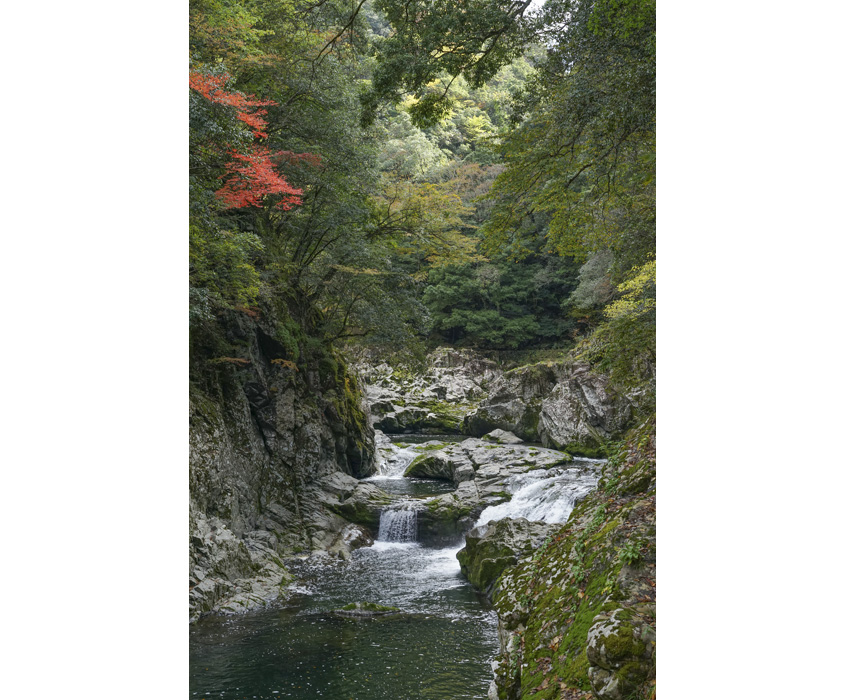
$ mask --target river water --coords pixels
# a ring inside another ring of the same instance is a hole
[[[388,458],[380,465],[381,475],[369,479],[382,488],[409,500],[384,512],[377,543],[355,551],[350,562],[311,564],[302,560],[289,566],[298,579],[296,591],[283,605],[271,605],[259,611],[234,616],[214,615],[199,620],[190,629],[190,698],[330,698],[334,700],[449,700],[461,698],[486,698],[491,676],[490,661],[499,650],[494,610],[462,577],[455,554],[461,547],[437,548],[423,546],[414,540],[416,523],[413,500],[454,488],[450,484],[402,477],[403,470],[418,452],[411,446],[388,449]],[[581,465],[574,469],[532,473],[511,478],[507,487],[514,495],[510,511],[507,503],[492,515],[519,517],[518,509],[531,510],[531,501],[521,498],[524,488],[534,488],[533,497],[547,503],[537,519],[561,523],[568,515],[576,494],[593,487],[596,480]],[[330,612],[351,602],[366,602],[399,607],[402,615],[359,619],[340,618]],[[489,507],[482,513],[479,523],[491,520]]]

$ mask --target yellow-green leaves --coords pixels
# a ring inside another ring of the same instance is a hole
[[[655,289],[656,285],[656,261],[652,260],[646,264],[633,268],[629,279],[618,286],[618,290],[623,293],[622,297],[609,305],[606,309],[606,314],[609,319],[618,319],[624,316],[639,316],[654,309],[656,305]]]

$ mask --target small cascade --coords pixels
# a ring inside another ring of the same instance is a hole
[[[568,469],[551,477],[544,478],[534,473],[521,474],[509,478],[505,483],[506,488],[514,495],[508,502],[486,508],[480,515],[477,526],[482,527],[491,521],[506,518],[525,518],[531,521],[542,521],[548,523],[560,523],[565,522],[578,500],[595,488],[598,477],[578,469]]]
[[[417,512],[412,503],[406,502],[383,509],[380,517],[378,541],[405,543],[417,541]]]
[[[405,470],[419,453],[412,447],[401,447],[394,444],[386,435],[376,430],[376,463],[379,479],[399,479],[403,478]]]

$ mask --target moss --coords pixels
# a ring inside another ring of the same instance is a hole
[[[628,625],[621,625],[611,634],[605,637],[603,642],[609,656],[617,659],[621,659],[627,657],[640,657],[645,653],[646,647],[645,643],[635,638],[633,629]],[[620,616],[617,614],[614,619],[620,620]]]
[[[427,455],[419,455],[413,459],[409,465],[406,469],[404,473],[404,477],[416,476],[422,462],[428,459]]]
[[[381,605],[369,602],[364,602],[360,603],[350,603],[339,609],[344,611],[359,610],[373,612],[398,612],[399,608]]]
[[[439,450],[444,448],[448,446],[448,443],[436,443],[431,445],[421,445],[417,448],[419,451],[426,452]]]
[[[366,503],[358,501],[354,502],[345,502],[341,504],[328,506],[332,511],[353,523],[359,524],[374,528],[378,527],[380,519],[380,513],[379,506],[387,505],[391,502],[389,497],[378,497],[372,499]]]
[[[455,501],[446,502],[440,498],[434,498],[425,503],[426,509],[435,520],[455,522],[461,518],[470,515],[473,510],[473,505],[454,505]]]
[[[318,369],[322,382],[328,383],[331,385],[336,385],[339,383],[338,378],[339,365],[336,359],[331,354],[325,354],[318,360]]]
[[[529,560],[524,560],[502,572],[494,605],[507,630],[519,621],[526,626],[521,650],[511,652],[506,661],[521,669],[522,677],[499,674],[500,691],[507,687],[507,698],[517,693],[511,684],[518,677],[519,693],[524,700],[542,700],[560,697],[549,690],[560,680],[570,687],[590,691],[587,672],[590,664],[586,654],[587,636],[599,616],[614,613],[621,624],[618,634],[607,636],[607,652],[625,666],[615,675],[625,689],[625,697],[644,691],[644,684],[651,676],[651,660],[641,658],[647,654],[648,644],[638,637],[634,612],[628,607],[632,601],[623,600],[617,583],[622,567],[617,551],[625,543],[644,542],[644,551],[650,548],[646,538],[653,537],[653,509],[647,499],[615,496],[596,490],[575,506],[566,525]],[[653,461],[632,458],[630,450],[613,468],[618,471],[621,494],[653,476]],[[636,607],[637,615],[642,614],[642,607]]]
[[[606,446],[597,443],[593,444],[587,443],[567,443],[564,448],[569,453],[578,456],[589,458],[608,458],[608,450]]]

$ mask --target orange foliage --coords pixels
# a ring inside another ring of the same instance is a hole
[[[224,185],[215,193],[224,208],[262,207],[264,198],[271,195],[283,195],[277,206],[287,210],[301,203],[302,190],[291,186],[286,179],[275,170],[275,163],[292,163],[303,162],[308,165],[319,166],[321,162],[320,155],[308,153],[297,154],[289,151],[271,152],[266,146],[254,145],[249,151],[242,153],[230,148],[231,159],[225,166]],[[268,111],[262,107],[278,104],[272,100],[261,100],[254,96],[226,90],[226,86],[232,77],[227,73],[214,75],[191,71],[189,75],[189,86],[211,102],[233,107],[239,120],[246,124],[257,139],[267,138],[265,117]]]
[[[267,109],[255,109],[260,107],[277,105],[273,100],[259,100],[253,95],[243,95],[242,93],[225,91],[224,87],[232,77],[227,73],[216,75],[209,75],[191,71],[189,75],[189,86],[212,102],[234,107],[237,113],[237,118],[247,125],[256,137],[266,138],[267,134],[264,130],[268,124],[263,117],[267,114]]]
[[[294,205],[301,204],[302,190],[291,186],[285,179],[275,171],[271,159],[274,155],[266,147],[257,145],[248,153],[230,152],[233,160],[226,164],[227,179],[223,187],[215,193],[225,208],[238,208],[250,206],[261,207],[265,196],[281,194],[285,196],[276,204],[287,211]]]

